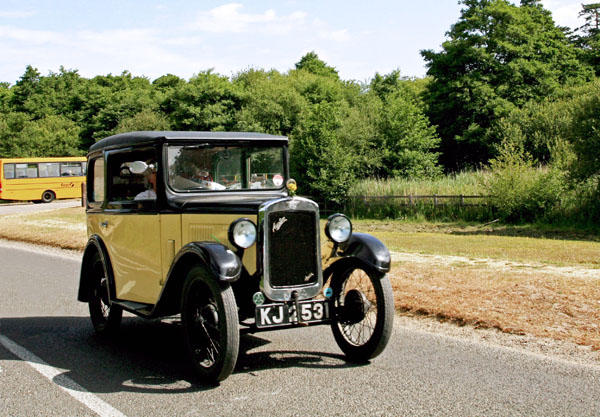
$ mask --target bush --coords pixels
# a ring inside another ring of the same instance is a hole
[[[499,158],[491,161],[492,171],[486,182],[487,191],[490,196],[490,202],[499,218],[505,221],[514,222],[551,221],[553,217],[560,209],[560,201],[567,189],[567,176],[565,172],[552,166],[537,168],[535,162],[528,153],[513,143],[506,143],[500,150]]]

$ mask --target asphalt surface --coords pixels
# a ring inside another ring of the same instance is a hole
[[[76,207],[81,207],[81,200],[56,200],[48,204],[38,203],[36,204],[27,202],[21,203],[6,203],[0,204],[0,215],[5,214],[22,213],[40,211],[52,210],[61,208]]]
[[[99,338],[93,333],[86,306],[76,301],[80,263],[79,255],[48,249],[37,249],[0,240],[0,416],[176,416],[278,416],[341,415],[374,416],[378,415],[569,416],[596,416],[600,414],[600,366],[585,365],[445,336],[416,331],[396,325],[390,344],[381,356],[366,365],[346,363],[327,326],[242,336],[238,364],[233,374],[218,387],[208,386],[195,379],[184,358],[178,321],[145,321],[127,315],[118,336],[112,339]]]

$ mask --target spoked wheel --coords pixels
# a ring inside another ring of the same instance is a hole
[[[231,374],[236,364],[239,348],[239,333],[237,308],[233,291],[229,284],[218,282],[203,266],[195,266],[189,272],[183,289],[181,309],[181,317],[186,348],[196,371],[206,381],[216,383],[225,379]]]
[[[387,276],[377,273],[361,263],[353,263],[337,271],[332,277],[331,287],[333,291],[333,297],[336,319],[332,324],[332,328],[335,339],[341,349],[351,361],[366,361],[379,355],[388,343],[392,331],[394,314],[394,305],[393,294],[390,282]]]
[[[91,269],[93,284],[92,294],[88,304],[91,318],[94,328],[97,333],[106,333],[113,332],[119,328],[122,317],[122,308],[111,304],[109,300],[109,286],[100,255],[97,252],[92,260],[92,267]]]

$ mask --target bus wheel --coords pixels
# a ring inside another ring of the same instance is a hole
[[[48,191],[44,191],[42,195],[42,202],[46,203],[50,203],[51,202],[55,199],[55,195],[54,192],[47,190]]]

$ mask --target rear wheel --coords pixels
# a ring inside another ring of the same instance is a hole
[[[100,255],[97,252],[92,259],[92,266],[90,270],[92,283],[92,293],[88,303],[91,320],[94,328],[97,333],[102,334],[113,332],[119,328],[122,317],[122,308],[118,306],[111,304],[109,300],[109,284],[105,273],[105,269]]]
[[[197,373],[206,381],[216,383],[225,379],[232,373],[236,363],[239,349],[239,333],[237,308],[233,291],[229,284],[217,281],[203,266],[195,266],[189,271],[183,289],[181,307],[181,318],[184,335],[184,341],[190,358]]]
[[[387,345],[392,331],[394,314],[394,305],[393,294],[390,282],[387,276],[379,274],[361,263],[354,263],[339,270],[333,275],[331,284],[336,319],[332,324],[333,335],[340,348],[351,361],[366,361],[379,355]]]
[[[55,199],[55,193],[49,190],[47,190],[42,193],[42,202],[46,203],[50,203],[51,202]]]

